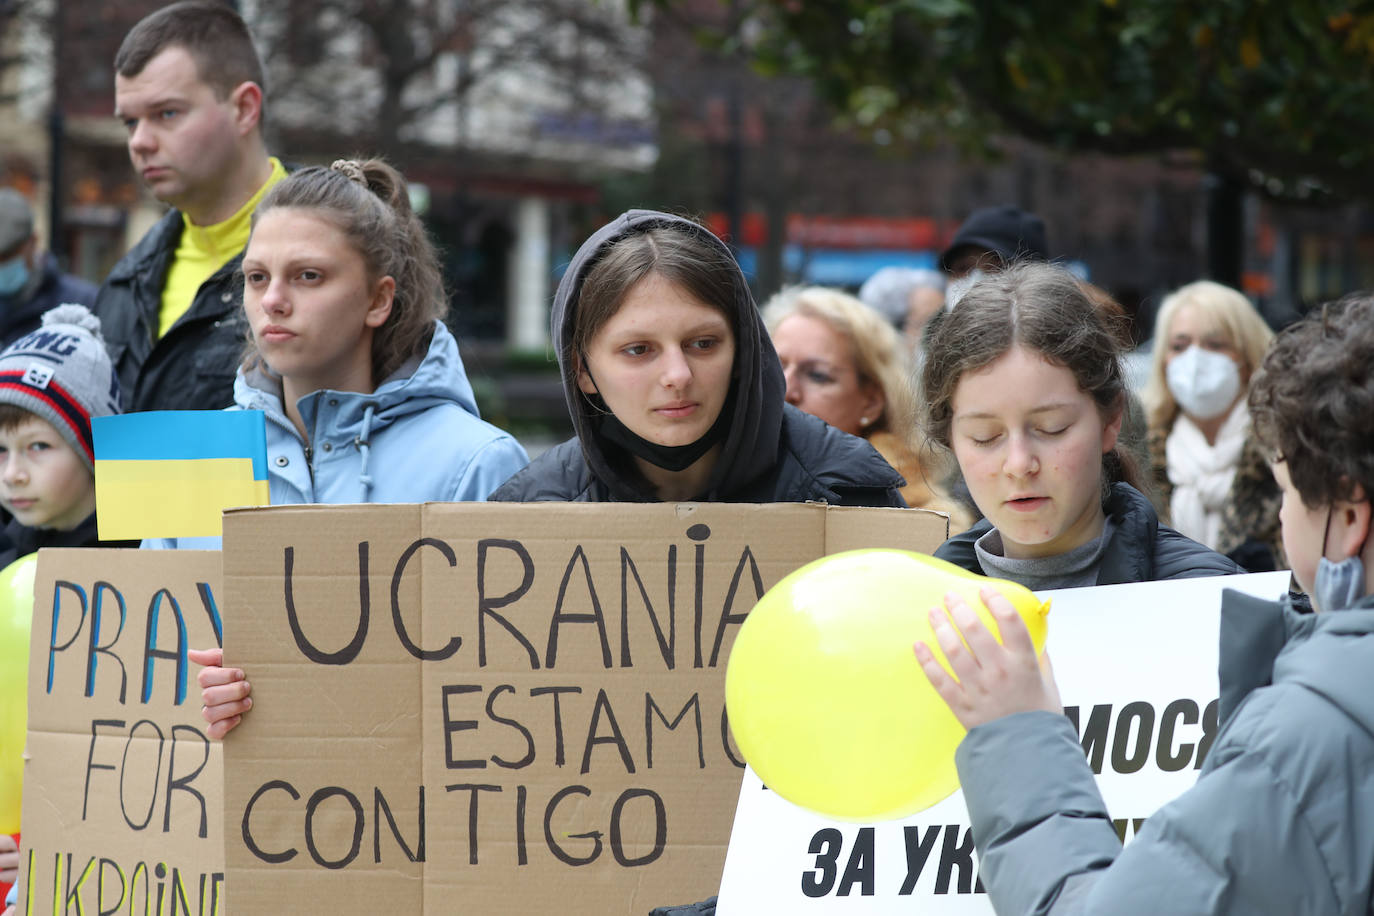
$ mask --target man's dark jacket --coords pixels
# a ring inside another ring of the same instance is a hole
[[[94,312],[102,320],[102,331],[120,380],[125,410],[176,409],[220,409],[233,404],[233,381],[247,341],[247,329],[241,306],[240,252],[201,285],[190,307],[160,339],[158,333],[163,287],[183,230],[183,214],[173,208],[115,266],[97,294]]]
[[[132,548],[140,546],[138,540],[99,540],[96,515],[93,513],[75,528],[67,531],[24,526],[17,520],[11,518],[0,530],[0,569],[4,569],[16,560],[45,548],[87,547]]]

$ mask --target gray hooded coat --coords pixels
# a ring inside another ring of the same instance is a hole
[[[1045,712],[1016,714],[972,729],[956,754],[986,887],[997,912],[1004,914],[1245,914],[1362,916],[1371,912],[1374,877],[1374,596],[1360,600],[1354,608],[1315,615],[1297,613],[1288,599],[1275,603],[1227,590],[1222,605],[1220,728],[1195,786],[1152,816],[1123,851],[1072,726],[1065,717]]]
[[[736,358],[732,416],[713,472],[700,501],[765,503],[819,500],[841,505],[904,506],[897,489],[905,482],[866,441],[843,433],[784,403],[785,381],[781,367],[742,273],[734,269]],[[598,413],[579,389],[571,349],[575,314],[584,278],[604,249],[627,234],[666,224],[688,229],[732,257],[724,244],[700,225],[659,211],[631,210],[600,229],[581,246],[562,277],[552,306],[552,339],[556,342],[564,391],[577,437],[550,449],[491,494],[491,501],[656,501],[656,497],[637,472],[623,449],[607,441],[598,431]]]

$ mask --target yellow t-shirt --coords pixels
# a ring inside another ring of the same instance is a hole
[[[276,157],[270,159],[272,170],[266,182],[235,214],[226,220],[210,226],[196,226],[183,214],[184,227],[163,287],[159,318],[159,337],[163,336],[189,308],[202,284],[246,247],[250,233],[252,213],[268,189],[288,174]]]

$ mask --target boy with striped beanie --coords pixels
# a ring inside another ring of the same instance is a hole
[[[120,413],[119,384],[100,332],[100,321],[81,305],[63,304],[43,314],[41,327],[17,340],[0,353],[0,505],[13,517],[3,532],[9,543],[0,546],[0,568],[43,547],[97,546],[91,417]]]

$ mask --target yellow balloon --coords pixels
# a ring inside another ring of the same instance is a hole
[[[34,575],[37,554],[29,554],[0,570],[0,833],[10,834],[20,832],[23,767],[23,753],[26,741],[27,707],[27,684],[29,641],[34,599]]]
[[[767,786],[795,804],[831,818],[852,821],[875,821],[909,816],[945,798],[959,786],[953,753],[966,733],[923,674],[911,648],[916,641],[925,642],[949,670],[929,625],[928,614],[952,590],[964,597],[1000,641],[998,629],[978,594],[990,585],[1010,600],[1026,623],[1038,653],[1043,650],[1049,606],[1020,584],[978,576],[934,557],[900,550],[863,550],[834,554],[792,572],[764,595],[739,629],[726,670],[726,703],[731,730],[744,757]]]

